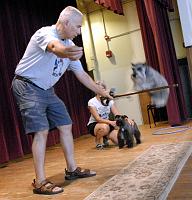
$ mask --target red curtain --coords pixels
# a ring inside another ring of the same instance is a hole
[[[21,158],[26,154],[31,153],[31,149],[32,137],[25,135],[22,124],[21,117],[11,90],[11,82],[13,78],[16,65],[23,54],[30,38],[35,31],[39,28],[46,25],[51,25],[55,23],[62,9],[68,5],[76,6],[76,0],[65,3],[61,0],[54,1],[50,0],[42,0],[40,1],[36,0],[27,2],[23,0],[19,1],[5,0],[0,1],[0,39],[1,43],[0,48],[0,105],[0,164],[17,158]],[[87,109],[87,101],[94,95],[76,79],[72,73],[67,72],[65,74],[56,86],[56,91],[60,98],[64,100],[73,121],[73,136],[76,138],[83,134],[87,134],[86,124],[89,117],[89,113]],[[55,129],[48,137],[47,146],[52,146],[59,142],[59,137],[58,133]],[[81,36],[75,41],[77,45],[82,46]],[[83,57],[81,61],[86,68],[85,58]]]
[[[113,11],[118,14],[123,15],[123,8],[121,0],[94,0],[95,2],[96,3],[103,6],[108,9]]]
[[[167,106],[168,119],[170,124],[173,125],[181,124],[187,117],[186,105],[185,105],[180,76],[179,75],[179,69],[176,56],[173,40],[170,27],[169,20],[166,7],[160,1],[156,0],[157,1],[151,0],[136,0],[137,9],[140,23],[144,47],[146,58],[147,63],[157,69],[160,73],[164,75],[167,80],[169,84],[178,83],[180,87],[170,90],[170,95]]]

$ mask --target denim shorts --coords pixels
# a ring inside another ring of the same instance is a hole
[[[72,124],[72,121],[67,110],[65,105],[61,99],[55,94],[54,89],[53,87],[47,90],[44,90],[37,87],[29,83],[17,79],[13,79],[12,84],[12,89],[22,116],[23,125],[25,129],[26,134],[33,133],[46,130],[51,130],[59,126]]]

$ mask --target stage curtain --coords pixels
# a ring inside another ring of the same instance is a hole
[[[62,9],[68,5],[76,6],[76,0],[68,1],[56,0],[58,1],[44,0],[39,1],[37,0],[31,1],[19,0],[21,1],[5,0],[0,1],[0,39],[1,43],[0,48],[0,95],[1,93],[0,102],[0,164],[5,163],[11,160],[19,158],[19,159],[23,158],[25,154],[31,153],[32,136],[26,136],[24,132],[20,114],[11,90],[11,84],[16,66],[23,54],[31,36],[38,29],[43,26],[50,25],[55,23]],[[73,121],[73,136],[76,138],[83,134],[87,134],[86,124],[89,117],[89,113],[87,107],[87,101],[94,95],[78,81],[72,73],[67,72],[61,79],[56,86],[56,91],[60,98],[64,100]],[[50,132],[48,137],[47,146],[51,146],[59,143],[59,138],[58,131],[55,130]],[[82,42],[81,37],[76,39],[77,45],[82,46]],[[81,60],[86,71],[86,64],[84,56]]]
[[[115,12],[117,14],[121,15],[125,14],[123,12],[123,8],[121,0],[94,0],[95,2],[96,3],[103,6],[104,7]]]
[[[167,106],[168,120],[171,125],[176,125],[180,124],[187,119],[187,113],[183,95],[181,81],[179,73],[179,67],[177,61],[173,40],[171,31],[169,21],[168,15],[166,7],[157,0],[156,1],[152,0],[136,0],[138,15],[140,23],[144,47],[146,58],[147,63],[152,66],[163,74],[167,80],[169,84],[179,83],[179,87],[174,89],[170,89],[170,94]]]
[[[170,11],[174,11],[172,0],[155,0],[162,4],[162,6]]]

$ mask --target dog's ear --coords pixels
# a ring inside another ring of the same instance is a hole
[[[116,120],[120,118],[120,115],[115,115],[115,120]]]
[[[123,115],[121,116],[123,119],[128,118],[127,115]]]
[[[147,77],[149,75],[150,67],[150,65],[149,67],[146,63],[144,66],[145,66],[145,73]]]
[[[130,64],[134,67],[135,67],[135,64],[133,63]]]

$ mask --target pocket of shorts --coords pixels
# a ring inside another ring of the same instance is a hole
[[[14,93],[14,95],[18,96],[22,96],[26,89],[27,84],[26,83],[26,82],[16,79],[14,79],[12,83],[12,89]]]
[[[35,106],[35,102],[27,102],[20,105],[20,110],[31,108]]]

